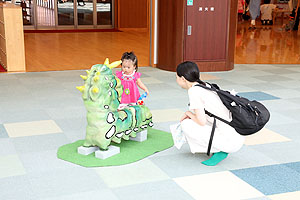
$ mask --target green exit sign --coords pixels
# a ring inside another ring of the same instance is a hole
[[[193,6],[193,0],[187,0],[187,6]]]

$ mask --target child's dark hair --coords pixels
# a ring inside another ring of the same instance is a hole
[[[123,53],[122,58],[121,56],[122,63],[124,59],[129,60],[130,60],[134,63],[132,64],[137,68],[135,68],[137,72],[138,68],[138,61],[136,56],[132,50],[131,52],[127,52]]]
[[[264,4],[270,4],[270,1],[272,0],[264,0]]]
[[[181,77],[183,76],[187,81],[194,82],[198,82],[200,84],[205,85],[205,83],[204,82],[200,80],[200,74],[199,69],[196,63],[190,61],[186,61],[184,62],[179,64],[177,67],[176,71],[178,76]]]

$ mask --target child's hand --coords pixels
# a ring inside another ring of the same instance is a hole
[[[147,97],[149,94],[149,93],[148,89],[143,90],[147,93]]]

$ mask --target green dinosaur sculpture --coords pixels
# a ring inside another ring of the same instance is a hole
[[[106,59],[104,64],[97,64],[93,66],[90,71],[87,71],[87,76],[81,76],[84,81],[85,81],[83,86],[75,87],[82,92],[82,96],[87,112],[87,120],[86,137],[83,146],[88,147],[97,146],[102,150],[107,150],[111,142],[120,143],[122,138],[129,141],[129,137],[136,137],[136,133],[145,129],[149,126],[153,126],[152,119],[152,115],[149,109],[144,105],[129,106],[121,110],[118,110],[123,90],[120,80],[113,74],[111,69],[119,65],[121,61],[114,62],[110,64],[108,59]]]

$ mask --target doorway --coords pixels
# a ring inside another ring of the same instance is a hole
[[[186,6],[186,14],[185,23],[187,26],[187,32],[185,37],[184,46],[184,60],[191,60],[199,62],[199,61],[208,60],[216,62],[219,61],[226,61],[227,33],[228,28],[226,22],[227,22],[228,14],[227,12],[229,4],[228,0],[223,0],[221,1],[211,1],[207,3],[199,2],[194,1],[194,6]],[[200,30],[207,30],[205,31],[198,31]],[[202,51],[205,49],[207,51]]]
[[[151,13],[150,6],[150,0],[135,0],[135,7],[131,6],[132,0],[122,0],[122,2],[115,0],[115,17],[116,21],[115,26],[120,30],[88,31],[48,31],[49,32],[55,32],[55,34],[31,34],[36,31],[25,31],[25,39],[26,65],[27,71],[42,71],[65,70],[70,70],[89,69],[92,65],[102,63],[107,57],[111,61],[119,60],[122,54],[127,51],[134,51],[138,58],[139,66],[148,66],[153,63],[151,55],[153,50],[150,27],[153,25],[150,21],[150,15],[145,17],[144,12]],[[79,28],[91,25],[78,25]],[[69,25],[69,27],[74,27],[74,25]],[[47,31],[38,31],[42,33]],[[124,20],[126,16],[128,20]]]

